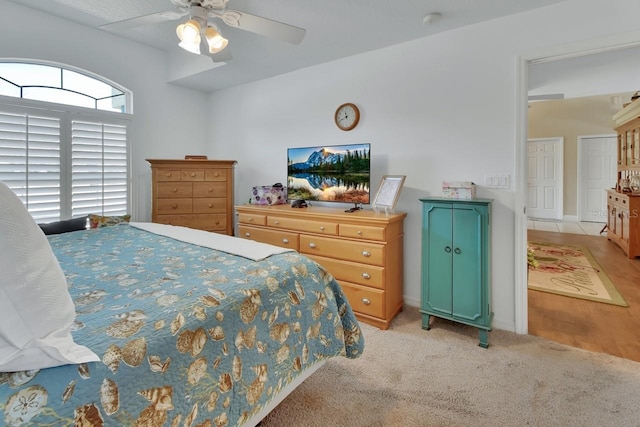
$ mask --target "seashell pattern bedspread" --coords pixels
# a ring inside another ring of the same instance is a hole
[[[126,224],[49,236],[49,240],[67,278],[77,314],[74,336],[75,341],[90,348],[101,357],[101,362],[14,373],[0,373],[0,424],[10,426],[227,426],[240,425],[259,410],[302,371],[320,360],[338,356],[358,358],[365,345],[358,323],[337,282],[321,267],[309,259],[294,252],[276,255],[259,262],[165,237]]]

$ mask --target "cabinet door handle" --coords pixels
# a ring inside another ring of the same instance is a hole
[[[370,300],[366,298],[362,298],[362,301],[364,305],[370,305],[371,303],[371,301]]]
[[[445,252],[450,253],[452,249],[450,248],[452,247],[446,246],[445,248]]]
[[[316,248],[316,244],[312,242],[310,244],[309,242],[309,247],[312,248]]]
[[[362,277],[365,279],[369,279],[372,277],[367,273],[362,273]]]
[[[288,244],[289,242],[289,240],[285,238],[281,241],[285,244]]]
[[[245,237],[250,237],[250,233],[249,232],[245,232]]]
[[[371,255],[371,253],[367,251],[363,251],[362,254],[365,257],[370,257]]]
[[[456,254],[460,254],[461,252],[462,251],[458,248],[455,248],[454,253]]]

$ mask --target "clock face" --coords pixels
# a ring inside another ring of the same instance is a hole
[[[350,103],[346,103],[338,107],[335,114],[335,123],[340,129],[345,131],[353,129],[358,123],[360,116],[358,107],[354,104]]]

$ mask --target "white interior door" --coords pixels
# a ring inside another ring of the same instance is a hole
[[[558,136],[553,138],[543,138],[529,139],[527,145],[528,181],[528,190],[527,213],[529,218],[536,219],[545,219],[562,220],[563,216],[563,138]]]
[[[604,223],[607,219],[606,196],[605,190],[615,186],[616,180],[617,147],[616,143],[617,139],[615,135],[605,135],[601,136],[578,137],[578,220],[583,221]]]

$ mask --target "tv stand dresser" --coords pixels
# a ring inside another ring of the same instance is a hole
[[[403,309],[403,223],[406,213],[380,214],[367,210],[359,210],[348,214],[343,208],[311,207],[296,209],[287,204],[273,206],[245,205],[235,207],[238,218],[238,237],[244,238],[293,249],[314,260],[324,267],[338,280],[359,321],[387,330],[392,320]]]

